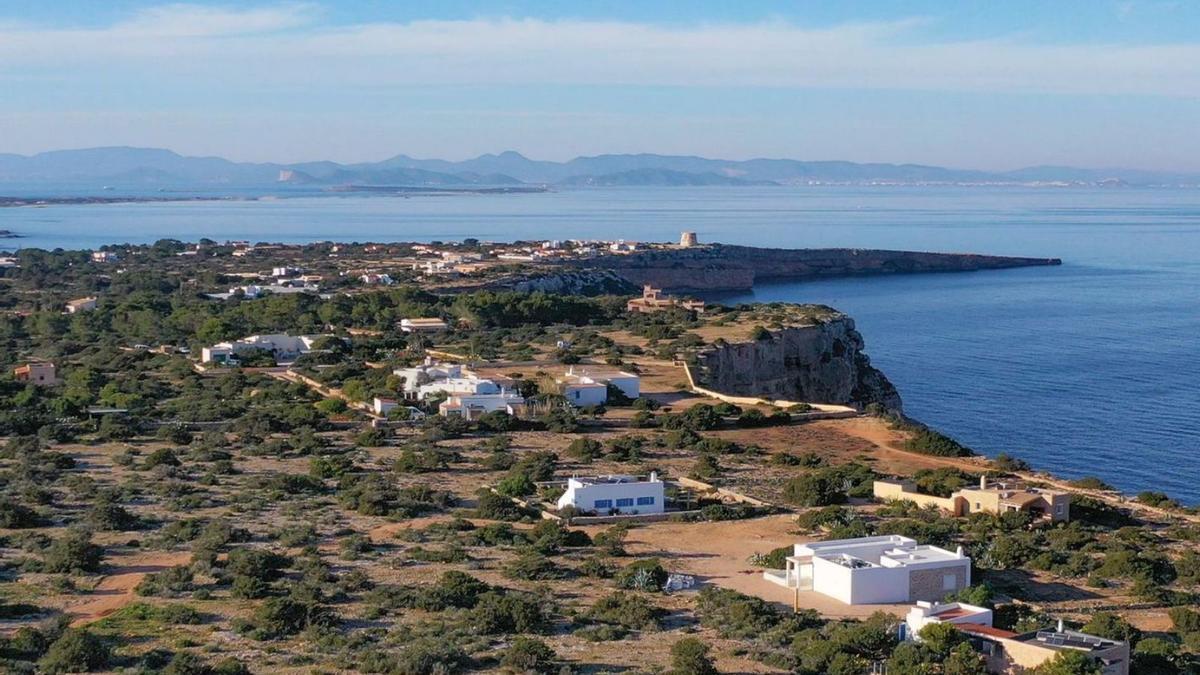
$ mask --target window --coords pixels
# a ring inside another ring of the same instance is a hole
[[[655,505],[655,497],[651,496],[649,497],[637,497],[637,505]]]
[[[957,580],[957,575],[951,574],[945,574],[943,577],[943,591],[952,591],[957,590],[958,583]]]
[[[634,505],[634,498],[620,498],[616,500],[616,507],[628,507]]]
[[[611,499],[602,499],[598,500],[595,500],[593,505],[595,509],[604,509],[611,508],[613,504]]]

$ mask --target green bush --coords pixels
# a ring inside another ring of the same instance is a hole
[[[471,624],[481,634],[493,634],[536,633],[544,631],[548,625],[548,614],[544,601],[528,594],[521,593],[489,591],[480,596],[476,605],[470,612]]]
[[[136,594],[143,596],[176,597],[194,589],[193,583],[194,575],[190,568],[183,566],[174,566],[161,571],[148,574],[139,582],[135,589]]]
[[[615,575],[615,582],[619,587],[628,589],[646,591],[659,591],[667,581],[668,573],[657,558],[649,558],[635,561],[624,567]]]
[[[43,555],[43,571],[51,573],[90,573],[99,571],[101,561],[103,557],[103,549],[99,546],[92,544],[90,534],[77,530],[68,530],[48,547]]]
[[[18,502],[5,498],[0,498],[0,528],[13,529],[21,529],[37,527],[42,524],[41,519],[35,511]]]
[[[481,489],[477,494],[478,499],[476,509],[476,515],[480,518],[491,520],[510,521],[519,521],[527,517],[537,515],[529,509],[522,507],[508,497],[498,494],[486,489]]]
[[[531,551],[522,554],[504,566],[505,575],[513,579],[535,581],[547,580],[563,578],[566,574],[566,570],[562,569],[550,559],[540,554]]]
[[[91,508],[86,517],[87,522],[96,531],[127,531],[142,528],[142,521],[136,516],[121,506],[110,503],[98,503]]]
[[[709,655],[710,647],[698,638],[688,637],[675,642],[671,650],[671,675],[716,675],[718,672],[713,661]]]
[[[590,462],[602,456],[603,452],[603,446],[599,441],[587,438],[577,438],[568,445],[565,451],[568,456],[581,461]]]
[[[338,621],[336,614],[329,608],[319,604],[301,602],[289,597],[271,597],[258,606],[248,620],[238,625],[239,631],[257,640],[270,640],[293,635],[311,627],[329,627],[335,625]]]
[[[620,626],[631,629],[653,629],[658,627],[659,622],[665,611],[651,603],[644,595],[618,591],[597,600],[586,616],[593,621]]]
[[[51,674],[89,672],[101,670],[107,667],[111,658],[111,651],[100,639],[85,629],[69,629],[50,645],[48,651],[38,662],[39,672]]]
[[[904,449],[922,454],[947,457],[966,457],[974,455],[973,451],[952,438],[935,430],[925,427],[920,427],[913,431],[913,435],[903,443]]]
[[[789,480],[783,485],[783,497],[789,503],[800,506],[825,506],[844,503],[848,498],[837,481],[835,476],[826,470],[820,470],[807,473]]]
[[[439,638],[421,638],[408,643],[399,654],[390,672],[396,675],[441,675],[464,671],[471,661],[463,650]]]
[[[542,673],[547,674],[556,672],[556,666],[557,654],[544,641],[524,636],[517,636],[502,655],[500,662],[503,667],[517,673]]]

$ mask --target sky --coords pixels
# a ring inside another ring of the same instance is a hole
[[[999,170],[1043,164],[1200,171],[1200,3],[1187,0],[924,1],[788,2],[694,0],[551,2],[469,2],[456,0],[161,3],[138,0],[0,0],[0,153],[30,154],[55,149],[117,145],[169,148],[188,155],[217,155],[240,161],[376,161],[398,154],[455,159],[508,150],[554,161],[603,153],[648,152],[742,159],[756,157],[917,163]]]

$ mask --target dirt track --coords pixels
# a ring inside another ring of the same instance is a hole
[[[191,558],[191,553],[179,552],[128,556],[121,559],[121,565],[113,567],[112,572],[104,577],[89,596],[83,601],[65,608],[68,614],[74,615],[71,626],[85,625],[101,619],[119,610],[135,599],[134,589],[146,575],[189,562]]]

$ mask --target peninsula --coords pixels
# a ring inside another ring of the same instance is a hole
[[[607,270],[636,285],[648,284],[671,291],[684,292],[749,290],[757,281],[780,280],[807,280],[836,277],[976,271],[1063,264],[1059,258],[1008,257],[961,253],[944,253],[867,249],[784,249],[712,244],[685,247],[657,248],[625,254],[607,254],[591,259],[571,261],[570,266],[588,269]]]

